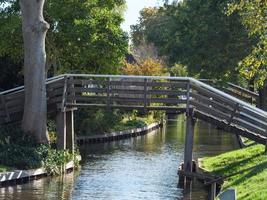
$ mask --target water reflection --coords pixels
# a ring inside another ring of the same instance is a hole
[[[64,199],[71,199],[72,189],[73,191],[74,185],[74,181],[75,177],[79,174],[74,172],[62,176],[52,177],[54,178],[49,177],[33,181],[26,184],[6,187],[4,188],[0,188],[0,199],[11,200],[48,200],[53,199],[57,200]]]
[[[117,142],[102,144],[90,145],[82,148],[81,151],[83,159],[82,166],[79,174],[73,173],[59,177],[42,179],[26,184],[18,186],[3,188],[0,189],[0,199],[15,199],[36,200],[47,199],[51,200],[64,199],[73,199],[77,200],[90,199],[192,199],[207,199],[207,194],[200,184],[196,183],[193,186],[192,191],[188,193],[177,187],[178,180],[177,171],[178,165],[183,159],[184,138],[185,128],[184,118],[179,117],[177,121],[169,122],[163,130],[154,132],[142,137],[134,138]],[[217,154],[235,148],[237,144],[233,136],[218,130],[208,124],[199,122],[196,125],[195,133],[194,158]]]

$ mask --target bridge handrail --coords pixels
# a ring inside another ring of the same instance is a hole
[[[226,82],[227,85],[235,89],[237,89],[248,94],[252,96],[254,96],[254,98],[256,98],[260,95],[256,92],[254,92],[240,86],[232,83],[230,82]],[[198,80],[205,83],[207,82],[211,82],[216,84],[217,82],[216,80],[208,79],[200,79]]]
[[[3,95],[10,93],[15,92],[23,91],[24,90],[24,86],[20,86],[15,88],[14,88],[7,90],[6,90],[2,92],[0,92],[0,96]],[[46,85],[57,81],[64,77],[64,75],[61,75],[53,77],[47,79],[46,81]]]
[[[239,105],[247,108],[251,111],[259,114],[260,113],[264,118],[265,116],[267,121],[267,112],[266,112],[251,105],[232,96],[213,87],[194,78],[188,77],[179,77],[159,76],[143,76],[123,75],[109,75],[89,74],[66,74],[63,76],[72,77],[81,77],[88,78],[92,77],[99,78],[122,78],[141,79],[148,79],[159,80],[163,79],[168,80],[185,81],[189,81],[189,82],[194,84],[200,87],[202,87],[209,90],[210,91],[218,94],[227,99],[239,104]]]

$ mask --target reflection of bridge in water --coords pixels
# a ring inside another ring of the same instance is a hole
[[[241,88],[232,84],[228,84],[226,89],[231,95],[225,93],[207,84],[192,78],[184,77],[166,77],[132,76],[100,75],[76,75],[68,74],[52,78],[47,80],[47,91],[48,113],[55,117],[57,124],[58,146],[61,149],[68,149],[73,150],[74,146],[74,136],[73,111],[81,107],[101,107],[109,110],[118,108],[119,109],[131,110],[136,109],[145,112],[152,110],[162,110],[171,113],[186,113],[187,121],[184,161],[185,171],[191,171],[192,167],[192,153],[194,129],[194,119],[199,119],[215,125],[220,128],[228,131],[248,138],[258,143],[266,144],[267,134],[267,113],[244,101],[255,103],[258,97],[256,94]],[[24,87],[19,87],[14,89],[0,93],[1,98],[0,111],[0,124],[22,120],[24,101]]]

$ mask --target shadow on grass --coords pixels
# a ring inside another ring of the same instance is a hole
[[[251,160],[255,159],[257,157],[262,155],[263,154],[262,152],[260,153],[254,154],[249,157],[245,158],[247,159],[243,159],[239,161],[232,160],[234,161],[230,164],[229,164],[223,168],[221,169],[216,170],[213,172],[220,174],[224,174],[228,172],[232,172],[236,170],[242,166],[247,164],[251,162]]]
[[[246,174],[237,179],[233,182],[232,181],[231,185],[236,185],[240,184],[246,180],[247,179],[252,178],[250,177],[254,176],[263,171],[266,169],[267,169],[267,161],[262,163],[258,165],[257,165],[247,173],[248,172],[245,172]]]

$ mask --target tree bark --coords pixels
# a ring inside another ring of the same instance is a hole
[[[49,139],[47,132],[47,111],[46,92],[46,88],[45,81],[46,83],[45,66],[46,59],[45,44],[45,40],[47,31],[49,28],[49,24],[44,20],[43,13],[43,8],[45,0],[20,0],[21,13],[22,17],[22,26],[24,46],[24,74],[25,96],[24,113],[23,115],[22,128],[24,132],[33,135],[35,138],[37,143],[48,143]]]

